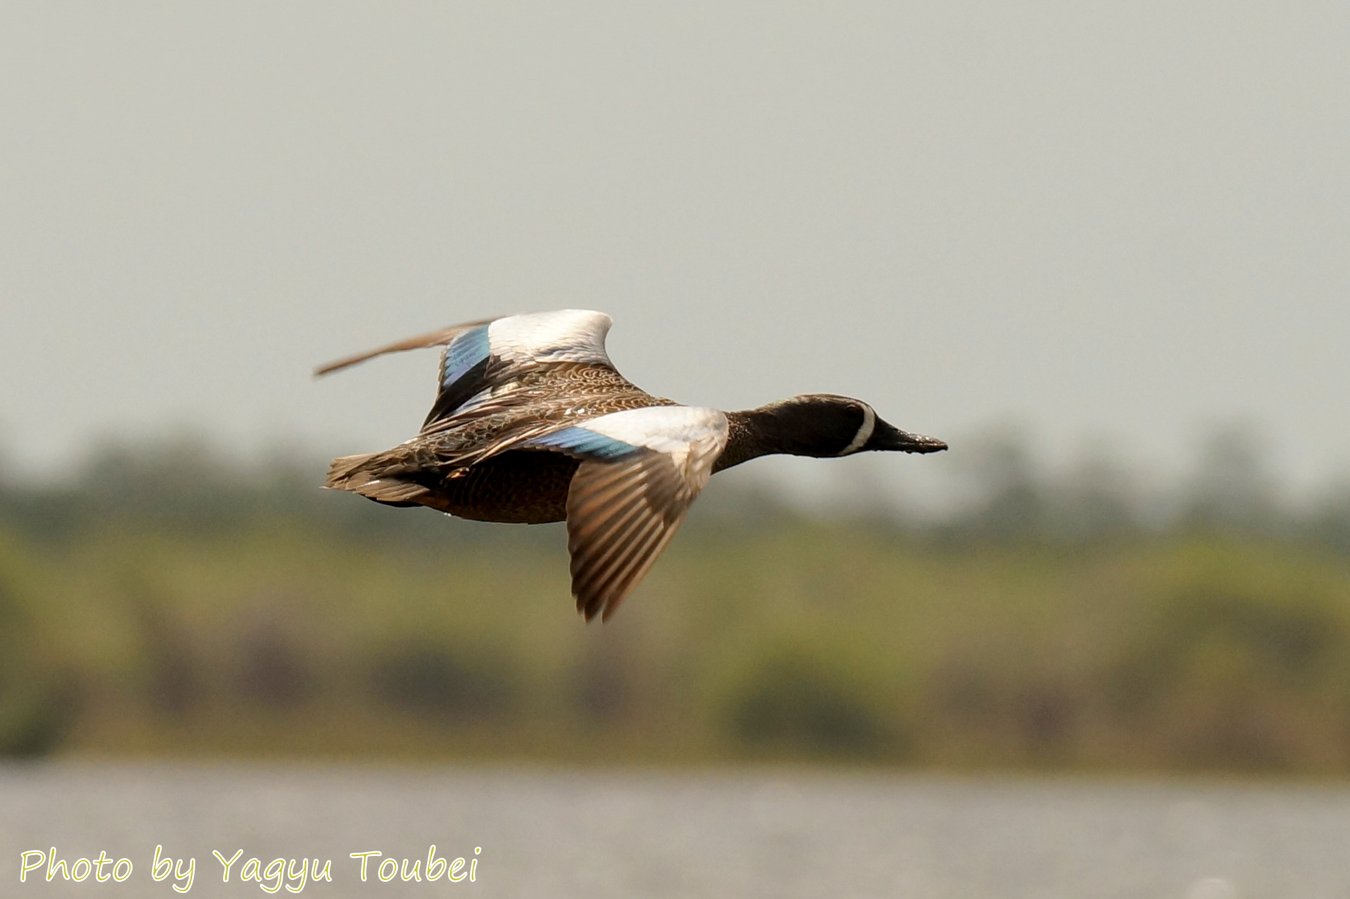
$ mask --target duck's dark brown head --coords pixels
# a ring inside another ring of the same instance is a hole
[[[725,467],[760,455],[787,454],[817,457],[838,457],[865,451],[898,451],[912,453],[929,453],[947,450],[947,444],[941,440],[900,430],[879,417],[870,405],[860,400],[832,394],[811,394],[799,396],[744,412],[728,413],[732,433]]]

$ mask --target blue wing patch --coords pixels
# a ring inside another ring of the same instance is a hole
[[[571,454],[604,461],[610,461],[620,459],[640,451],[641,447],[577,426],[572,426],[529,440],[528,445],[558,449]]]
[[[488,325],[482,325],[459,334],[446,348],[442,361],[438,395],[423,424],[424,429],[436,422],[443,420],[453,415],[464,403],[484,389],[485,385],[484,377],[490,361]]]
[[[490,353],[488,325],[482,325],[458,336],[446,349],[442,372],[442,389],[448,389],[471,370],[489,358]]]

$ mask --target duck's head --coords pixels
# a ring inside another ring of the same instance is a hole
[[[881,419],[870,405],[858,399],[830,394],[807,394],[755,409],[756,425],[769,431],[765,436],[778,445],[775,452],[818,457],[844,456],[865,451],[898,451],[910,453],[931,453],[946,450],[948,445],[942,440],[901,430]]]

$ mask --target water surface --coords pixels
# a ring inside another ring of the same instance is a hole
[[[1,895],[20,897],[176,896],[171,865],[154,880],[154,847],[181,863],[195,859],[190,896],[265,896],[264,886],[304,896],[654,897],[1135,897],[1193,899],[1350,897],[1350,788],[1179,782],[1003,779],[753,769],[721,771],[582,770],[490,767],[244,766],[62,763],[0,767]],[[50,853],[51,848],[83,882],[45,881],[46,866],[18,881],[24,851]],[[93,868],[75,861],[100,855],[123,863],[124,883],[96,883]],[[380,883],[378,864],[387,858],[408,859],[392,882]],[[227,884],[213,850],[228,859],[239,853]],[[289,861],[290,874],[265,873],[277,857]],[[238,881],[249,858],[258,858],[253,881]],[[351,852],[368,854],[366,883]],[[331,883],[311,878],[329,860]],[[457,883],[448,879],[456,858],[464,858]]]

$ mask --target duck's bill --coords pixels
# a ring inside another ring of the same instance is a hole
[[[944,451],[948,449],[947,443],[939,439],[923,435],[904,432],[899,432],[899,444],[897,448],[905,452],[916,453],[928,453]]]
[[[947,443],[939,439],[924,435],[906,432],[879,422],[877,430],[866,449],[897,451],[922,454],[944,451],[948,449]]]

